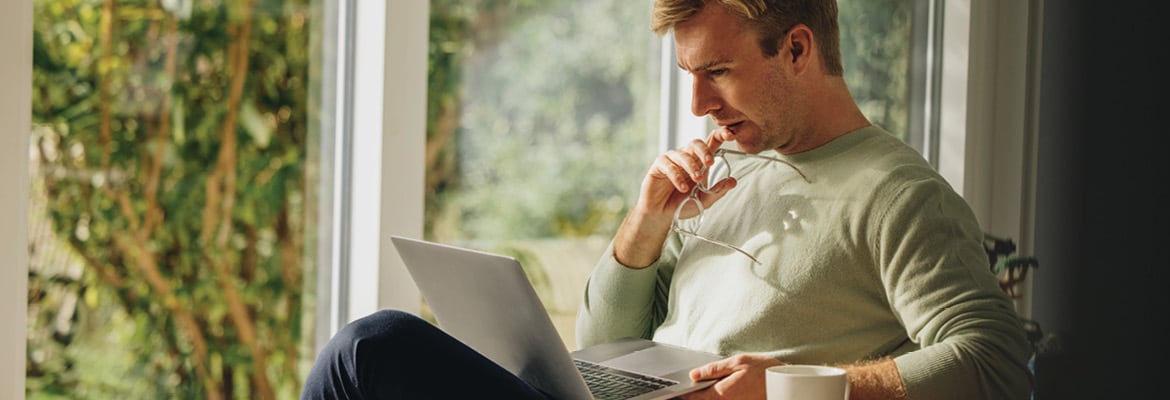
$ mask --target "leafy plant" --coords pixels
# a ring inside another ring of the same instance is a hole
[[[309,30],[314,23],[306,0],[161,1],[135,0],[37,0],[35,6],[33,138],[38,185],[43,185],[46,216],[63,245],[78,256],[85,272],[77,278],[78,292],[93,300],[77,310],[74,319],[82,321],[97,315],[112,316],[107,326],[74,324],[69,337],[57,341],[64,364],[47,363],[32,356],[29,361],[29,397],[40,396],[36,391],[124,397],[137,392],[146,397],[219,398],[243,396],[260,399],[289,398],[298,394],[309,335],[303,327],[309,303],[304,283],[314,268],[304,253],[312,239],[307,216],[308,132]],[[73,346],[103,334],[120,335],[121,351]],[[89,380],[111,366],[129,375],[123,382]],[[89,354],[120,354],[127,354],[131,361],[95,358]],[[52,347],[50,342],[30,341],[32,352]],[[33,277],[29,287],[54,287]],[[51,249],[54,243],[34,243]]]

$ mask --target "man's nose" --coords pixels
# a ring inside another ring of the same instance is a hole
[[[722,100],[717,90],[701,76],[695,76],[692,88],[692,113],[696,116],[701,117],[712,113],[721,108]]]

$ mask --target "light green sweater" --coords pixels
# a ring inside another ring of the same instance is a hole
[[[591,274],[577,320],[579,347],[629,336],[640,337],[726,355],[745,353],[767,354],[789,363],[837,364],[893,356],[912,399],[1028,399],[1032,381],[1026,365],[1031,349],[1010,299],[998,288],[982,246],[982,232],[969,206],[914,150],[878,127],[856,130],[814,150],[789,156],[767,153],[795,164],[812,182],[805,182],[790,167],[778,162],[729,155],[739,185],[705,212],[698,233],[741,246],[763,262],[758,266],[739,253],[692,238],[671,234],[659,259],[650,267],[637,271],[617,263],[610,248]]]

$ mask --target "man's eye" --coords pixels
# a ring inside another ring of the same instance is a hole
[[[716,77],[725,75],[726,74],[728,70],[724,68],[719,68],[721,69],[713,69],[708,71],[708,75],[712,77]]]

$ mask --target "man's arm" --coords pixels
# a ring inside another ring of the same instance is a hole
[[[714,153],[724,142],[720,135],[726,133],[721,129],[713,133],[706,141],[694,140],[682,148],[669,151],[657,157],[644,177],[637,202],[627,215],[615,236],[613,247],[613,255],[618,262],[628,267],[637,269],[647,267],[657,259],[662,250],[662,245],[668,233],[676,210],[688,197],[696,182],[703,181],[706,168],[714,163]],[[700,193],[700,199],[705,207],[709,207],[736,185],[735,179],[727,179],[713,186],[708,193]],[[698,210],[684,210],[683,219],[694,215]]]
[[[617,262],[629,268],[639,269],[648,267],[657,260],[662,252],[663,244],[668,233],[671,221],[670,216],[663,220],[663,216],[640,210],[645,207],[635,207],[627,215],[616,234],[613,243],[613,256]]]
[[[907,396],[919,399],[947,398],[998,399],[1025,399],[1030,395],[1031,378],[1027,363],[1031,348],[1011,301],[1001,289],[989,268],[979,224],[964,200],[938,177],[926,175],[914,180],[915,171],[902,171],[901,184],[885,185],[876,200],[877,223],[871,224],[874,254],[891,309],[904,326],[908,337],[921,348],[894,357]]]
[[[638,201],[626,216],[607,252],[591,273],[577,317],[577,344],[582,347],[627,336],[650,338],[653,330],[665,315],[665,306],[675,255],[681,246],[676,237],[670,236],[670,227],[676,210],[687,198],[695,182],[703,178],[705,166],[714,163],[713,152],[724,142],[713,135],[706,141],[695,140],[684,147],[659,156],[644,177]],[[700,201],[709,207],[736,185],[735,179],[727,179],[710,188],[710,193],[700,194]],[[698,210],[683,210],[693,213]],[[684,213],[681,218],[690,217]]]
[[[690,371],[690,378],[695,381],[714,379],[721,380],[708,389],[683,396],[687,400],[763,398],[766,396],[766,368],[776,365],[782,365],[782,362],[769,356],[743,354],[713,362]],[[892,359],[886,358],[878,360],[839,366],[847,371],[847,375],[850,382],[849,400],[898,400],[906,398],[906,391],[896,365]]]
[[[636,337],[649,338],[664,313],[659,310],[662,306],[669,283],[664,278],[669,279],[670,265],[674,260],[669,250],[665,252],[663,258],[644,268],[637,269],[625,267],[613,257],[612,243],[592,271],[586,284],[582,301],[578,308],[576,323],[576,345],[581,348],[625,337]],[[674,245],[667,243],[668,249]]]
[[[906,390],[894,359],[884,358],[878,360],[847,365],[839,366],[847,371],[850,383],[850,400],[886,399],[895,400],[906,398]]]

